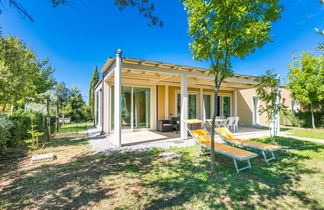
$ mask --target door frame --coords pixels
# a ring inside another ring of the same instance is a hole
[[[128,129],[123,129],[122,127],[122,132],[131,132],[145,130],[154,130],[156,126],[155,125],[156,111],[155,107],[156,91],[156,86],[144,85],[135,85],[127,84],[121,86],[131,87],[131,114],[130,112],[131,127]],[[134,87],[137,88],[149,88],[150,90],[150,127],[148,128],[134,128],[134,118],[133,120],[134,114],[134,109],[133,104],[134,98],[133,93]],[[108,132],[110,133],[114,133],[114,129],[112,129],[112,123],[113,125],[112,116],[112,100],[113,102],[112,96],[112,92],[114,84],[110,84],[108,101],[109,99],[109,106],[108,108],[109,114],[108,118],[110,122]]]
[[[224,116],[223,102],[223,98],[221,97],[229,97],[230,99],[230,116],[233,116],[233,98],[232,94],[228,94],[224,93],[226,94],[221,94],[217,95],[220,97],[220,116]]]
[[[252,114],[252,123],[253,125],[257,125],[260,124],[260,111],[259,113],[260,100],[258,96],[253,96],[252,99],[252,107],[253,105]],[[257,102],[257,107],[255,107],[254,99],[255,99],[259,100]],[[258,113],[255,113],[256,112]]]
[[[209,92],[202,92],[204,93],[201,95],[205,96],[203,95],[208,95],[211,97],[210,104],[211,102],[210,106],[211,118],[212,118],[214,110],[214,94]],[[201,110],[201,114],[202,118],[206,117],[205,116],[205,112],[204,114],[205,109],[204,105],[204,101],[202,101],[202,106],[200,110]],[[204,100],[203,98],[202,96],[202,100]],[[204,120],[205,120],[205,119],[201,119]]]
[[[189,105],[189,95],[196,95],[196,117],[199,116],[200,105],[199,100],[199,91],[188,91],[188,107]],[[181,98],[181,92],[180,90],[176,90],[175,93],[175,116],[178,117],[181,117],[179,116],[178,116],[178,112],[177,103],[178,103],[177,98],[178,94],[179,94]],[[189,106],[188,109],[189,111]]]

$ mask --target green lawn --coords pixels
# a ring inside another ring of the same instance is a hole
[[[83,122],[81,123],[70,123],[63,125],[59,131],[59,133],[78,132],[83,131],[87,129],[87,127],[91,126],[94,124],[91,122]]]
[[[236,175],[232,160],[221,155],[217,155],[217,176],[211,176],[209,172],[210,167],[209,156],[198,157],[198,147],[174,148],[165,150],[157,149],[141,153],[128,153],[108,155],[96,155],[91,152],[85,138],[76,140],[71,137],[54,140],[47,148],[45,152],[54,152],[57,156],[56,160],[44,163],[40,163],[30,166],[29,159],[12,160],[0,162],[0,209],[62,208],[133,209],[158,209],[162,208],[171,209],[206,209],[210,208],[257,209],[265,208],[272,209],[324,209],[324,144],[320,144],[280,137],[276,138],[276,144],[283,146],[283,150],[276,153],[278,159],[267,164],[259,157],[252,159],[253,168]],[[159,159],[158,154],[165,151],[173,151],[182,155],[182,159],[166,162]],[[271,142],[271,139],[260,139],[264,142]]]
[[[324,130],[322,129],[312,129],[294,128],[289,128],[289,129],[285,131],[288,132],[293,136],[304,137],[319,139],[324,139]]]

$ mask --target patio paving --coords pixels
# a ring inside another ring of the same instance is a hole
[[[159,148],[180,147],[186,147],[195,145],[194,140],[190,137],[186,140],[180,139],[180,134],[175,132],[166,132],[148,131],[122,132],[122,148],[117,148],[112,144],[113,134],[107,136],[103,135],[100,135],[100,130],[94,127],[88,127],[89,142],[93,151],[97,153],[102,153],[106,154],[118,152],[129,151],[145,151],[151,148],[155,147]],[[269,130],[265,130],[247,127],[240,127],[238,132],[234,134],[236,136],[240,138],[256,138],[270,135],[269,134]],[[221,142],[218,136],[215,140]]]

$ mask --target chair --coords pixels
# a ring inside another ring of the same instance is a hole
[[[250,161],[250,159],[258,156],[257,154],[227,145],[215,142],[214,143],[214,151],[220,154],[224,155],[233,159],[234,165],[237,173],[238,173],[243,170],[252,168]],[[211,139],[208,133],[205,128],[194,130],[189,129],[190,126],[187,126],[189,132],[193,138],[195,142],[199,147],[201,152],[203,148],[210,150],[211,150]],[[195,119],[193,120],[185,120],[185,121],[188,125],[191,124],[201,124],[204,128],[204,122],[200,120]],[[242,161],[247,161],[248,165],[248,166],[242,168],[238,168],[237,164],[237,160]]]
[[[176,132],[180,130],[180,117],[173,117],[171,118],[173,130],[177,131]]]
[[[161,132],[171,132],[173,131],[173,127],[172,122],[171,120],[159,120],[158,123],[157,130]]]
[[[232,130],[233,128],[234,118],[232,117],[228,117],[224,124],[224,127],[226,127]]]
[[[238,131],[238,127],[239,117],[234,117],[233,128],[235,133],[236,132]]]
[[[233,136],[229,130],[225,127],[221,128],[215,128],[216,131],[222,139],[224,141],[228,143],[231,143],[236,145],[240,145],[256,149],[261,150],[264,158],[265,162],[269,162],[271,160],[275,160],[274,150],[275,151],[281,149],[281,147],[279,146],[268,144],[252,141],[247,140],[239,139]],[[265,152],[270,152],[272,156],[271,158],[267,158]]]

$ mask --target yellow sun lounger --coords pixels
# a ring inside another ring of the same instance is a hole
[[[234,165],[237,173],[245,169],[249,169],[252,168],[250,161],[250,159],[258,156],[257,154],[227,145],[215,142],[214,147],[214,151],[229,157],[233,159]],[[208,133],[205,128],[194,130],[190,130],[188,127],[188,130],[195,142],[200,148],[200,149],[203,148],[211,150],[211,139]],[[242,168],[238,168],[237,164],[237,160],[241,161],[245,161],[245,159],[248,163],[248,166]],[[197,120],[189,120],[184,122],[191,124],[203,123],[203,121]]]
[[[228,143],[237,144],[235,145],[240,145],[257,149],[261,150],[265,161],[268,162],[275,159],[274,151],[281,149],[281,147],[279,146],[268,144],[252,141],[241,139],[239,139],[233,136],[231,132],[225,127],[221,127],[223,128],[216,128],[215,127],[216,131],[222,139],[224,141]],[[272,156],[271,158],[267,158],[265,152],[269,152],[273,155]]]

